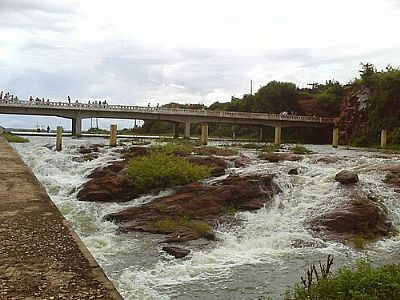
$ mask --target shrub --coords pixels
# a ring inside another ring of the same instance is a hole
[[[367,300],[390,299],[400,299],[400,264],[392,264],[377,268],[373,268],[369,262],[361,260],[357,262],[355,271],[347,267],[339,269],[337,275],[331,278],[322,278],[317,283],[313,284],[306,288],[297,284],[292,291],[286,291],[286,299],[344,299],[363,299]]]
[[[150,153],[156,154],[159,153],[159,154],[174,155],[184,156],[190,154],[193,150],[193,145],[192,145],[188,143],[176,143],[171,142],[163,144],[158,144],[150,147]]]
[[[6,132],[1,135],[9,142],[14,143],[25,143],[29,142],[29,140],[25,138],[15,135],[11,133]]]
[[[292,147],[291,150],[294,154],[309,154],[313,153],[312,151],[301,145],[296,145]]]
[[[236,155],[237,153],[237,151],[230,149],[225,149],[216,147],[202,146],[204,147],[199,147],[194,149],[194,152],[199,155],[210,155],[229,156]]]
[[[263,152],[271,153],[276,152],[278,152],[281,147],[280,145],[272,144],[267,144],[263,146],[262,146],[260,150]]]
[[[203,179],[210,176],[210,171],[209,167],[193,165],[184,158],[166,154],[166,153],[152,151],[148,156],[144,156],[129,162],[128,173],[134,179],[133,184],[141,193],[149,191],[153,189],[163,189],[185,184]]]

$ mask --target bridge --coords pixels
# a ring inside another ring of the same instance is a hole
[[[190,125],[196,123],[202,123],[202,139],[207,141],[208,133],[208,123],[223,123],[232,124],[255,125],[260,127],[260,139],[263,140],[263,129],[267,126],[275,128],[275,144],[281,144],[281,128],[286,127],[333,127],[333,145],[336,146],[335,141],[338,137],[338,132],[336,126],[336,119],[324,117],[305,116],[242,112],[220,111],[201,109],[190,109],[136,106],[87,103],[74,103],[43,101],[29,101],[19,100],[15,101],[2,99],[0,102],[0,114],[40,115],[45,116],[54,116],[72,119],[72,135],[77,137],[81,136],[82,119],[89,118],[137,119],[166,121],[174,123],[174,137],[178,137],[178,127],[179,123],[184,123],[184,137],[190,138]]]

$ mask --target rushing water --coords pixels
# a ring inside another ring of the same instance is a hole
[[[77,139],[65,138],[63,152],[53,151],[54,138],[42,137],[33,137],[30,144],[13,144],[47,190],[51,198],[71,224],[125,299],[258,299],[266,297],[280,299],[287,288],[297,282],[310,264],[326,259],[328,254],[334,254],[336,267],[353,263],[357,258],[366,256],[377,264],[400,262],[400,236],[389,238],[367,245],[365,250],[359,251],[335,241],[324,241],[312,235],[305,223],[312,218],[333,208],[350,199],[349,190],[334,181],[335,174],[342,169],[356,170],[360,179],[355,192],[360,197],[370,195],[382,200],[388,209],[390,221],[400,230],[399,192],[381,182],[385,175],[378,167],[388,164],[399,163],[399,155],[331,148],[331,146],[307,146],[317,153],[305,157],[302,161],[271,163],[255,159],[246,168],[229,168],[228,173],[249,174],[276,174],[276,181],[284,192],[275,196],[272,202],[256,212],[241,212],[236,215],[241,221],[238,225],[217,227],[218,242],[193,241],[184,246],[193,249],[189,256],[182,260],[173,259],[161,251],[160,236],[140,233],[116,234],[117,225],[103,220],[103,215],[150,201],[155,196],[145,196],[126,203],[89,203],[77,201],[76,196],[80,186],[87,180],[86,176],[94,169],[118,158],[117,152],[108,147],[100,148],[100,157],[91,161],[80,161],[75,147],[93,143],[108,143],[105,139]],[[339,157],[339,162],[332,164],[314,163],[313,159],[325,155]],[[290,176],[287,171],[292,168],[298,168],[300,175]],[[246,150],[244,154],[255,158],[254,152]],[[160,195],[167,195],[173,191],[163,191]]]

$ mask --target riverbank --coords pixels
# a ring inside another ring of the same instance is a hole
[[[0,190],[0,251],[1,255],[0,272],[0,299],[123,299],[76,234],[50,199],[45,190],[14,149],[6,142],[4,138],[0,138],[0,175],[1,181]]]

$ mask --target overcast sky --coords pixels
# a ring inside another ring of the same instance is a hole
[[[390,64],[396,67],[400,65],[400,39],[397,32],[400,27],[400,0],[338,0],[334,1],[314,0],[203,0],[199,1],[187,0],[83,0],[0,0],[0,90],[5,90],[24,99],[35,96],[66,101],[68,94],[73,99],[84,101],[95,99],[105,99],[114,104],[142,105],[171,102],[211,104],[216,101],[226,102],[234,95],[239,97],[250,91],[250,79],[254,82],[254,90],[272,80],[291,81],[302,87],[311,82],[323,82],[328,79],[335,79],[345,83],[357,76],[361,62],[372,62],[379,70]],[[0,115],[0,123],[10,127],[23,126],[33,117],[23,118]],[[46,123],[48,118],[36,119],[33,123]]]

